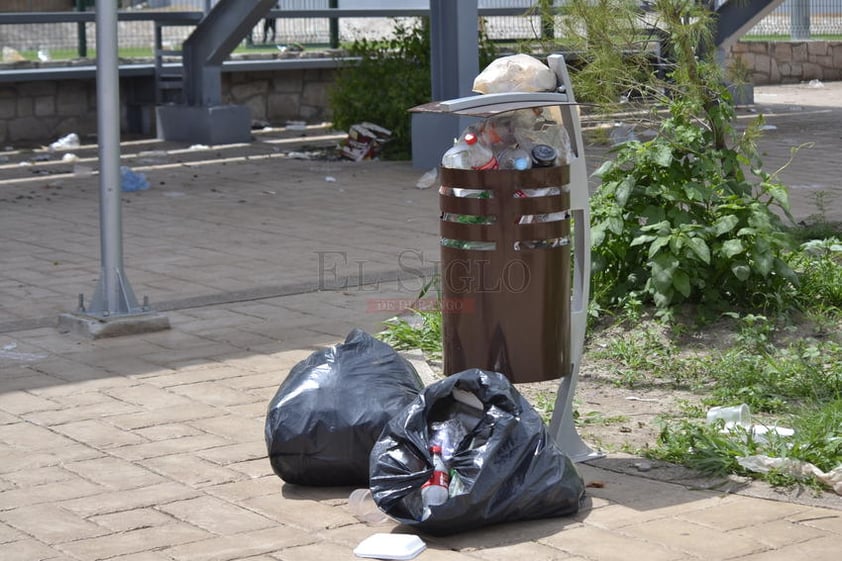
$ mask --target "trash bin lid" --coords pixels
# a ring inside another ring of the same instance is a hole
[[[579,105],[575,102],[569,101],[569,97],[566,93],[546,92],[509,92],[505,93],[484,94],[428,103],[411,108],[409,112],[428,113],[439,113],[474,116],[489,116],[504,112],[522,109],[555,105]]]

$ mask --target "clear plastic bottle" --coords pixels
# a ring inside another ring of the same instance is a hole
[[[442,458],[442,451],[441,446],[433,445],[430,449],[433,461],[433,473],[429,480],[421,487],[421,498],[424,509],[422,518],[426,519],[430,514],[430,507],[443,504],[449,497],[449,488],[450,476]]]
[[[510,147],[499,153],[497,157],[500,169],[507,169],[524,170],[532,167],[532,159],[528,151],[518,147]]]
[[[442,162],[442,167],[454,169],[473,169],[478,170],[495,169],[499,166],[490,148],[489,148],[479,141],[479,137],[474,132],[469,132],[463,135],[462,140],[451,148],[443,155]]]

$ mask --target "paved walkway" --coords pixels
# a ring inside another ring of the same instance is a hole
[[[126,275],[137,293],[170,318],[171,331],[94,341],[59,334],[54,327],[58,313],[75,310],[79,292],[89,298],[99,274],[97,179],[80,177],[78,166],[96,166],[93,146],[74,151],[80,162],[41,161],[21,166],[44,153],[5,153],[0,168],[0,555],[4,561],[118,559],[122,561],[222,560],[287,561],[353,558],[352,550],[365,536],[392,529],[358,523],[346,508],[349,489],[314,489],[286,485],[271,473],[262,439],[266,405],[288,370],[318,347],[339,342],[353,326],[376,332],[383,321],[416,295],[438,261],[436,192],[414,188],[421,172],[404,163],[351,163],[293,159],[285,151],[303,150],[299,131],[272,131],[252,145],[196,149],[154,142],[125,143],[126,164],[148,175],[150,190],[125,195],[123,210]],[[832,498],[819,506],[705,491],[623,473],[621,456],[579,468],[591,487],[581,512],[574,517],[505,525],[447,538],[427,538],[426,560],[718,560],[837,559],[842,540],[842,499]],[[841,219],[842,84],[829,84],[821,91],[800,86],[758,88],[757,97],[773,126],[763,144],[770,166],[785,162],[790,147],[814,141],[782,175],[791,185],[798,218],[805,218],[822,210],[826,218]],[[316,127],[307,133],[306,143],[335,142]]]

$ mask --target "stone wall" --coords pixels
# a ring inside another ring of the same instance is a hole
[[[738,57],[748,72],[748,81],[755,85],[781,84],[805,82],[815,79],[826,81],[842,80],[842,42],[827,41],[773,42],[748,41],[735,43],[731,48],[727,63],[730,67]]]
[[[97,134],[96,84],[94,79],[67,79],[0,83],[0,145],[17,145],[46,144],[72,131],[83,137]],[[334,69],[299,69],[258,72],[223,72],[222,88],[224,102],[248,106],[254,119],[279,126],[289,120],[303,120],[311,123],[329,121],[328,90],[334,79]],[[152,77],[144,78],[121,79],[121,130],[154,137],[154,105],[151,101],[152,93]]]

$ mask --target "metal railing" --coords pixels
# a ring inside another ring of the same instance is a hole
[[[284,8],[271,11],[270,15],[275,21],[274,41],[267,34],[265,47],[262,22],[253,30],[251,41],[244,41],[239,52],[271,51],[278,45],[329,46],[361,38],[376,39],[390,37],[394,28],[394,18],[416,18],[428,13],[428,0],[407,0],[397,3],[386,0],[283,0],[280,4]],[[5,62],[13,62],[18,56],[31,60],[86,58],[95,47],[95,18],[92,10],[94,0],[3,0],[0,6],[0,44]],[[163,43],[169,48],[178,49],[200,18],[217,0],[114,0],[122,8],[119,13],[119,34],[121,55],[130,58],[151,58],[154,44],[156,21],[179,21],[185,25],[169,26],[164,29]],[[538,15],[523,15],[535,4],[535,0],[478,0],[487,36],[496,41],[531,39],[540,35],[542,22]],[[842,35],[842,0],[809,0],[809,33],[812,37]],[[752,29],[747,35],[786,39],[790,38],[794,0],[788,0]],[[555,5],[562,5],[565,0],[555,0]]]

